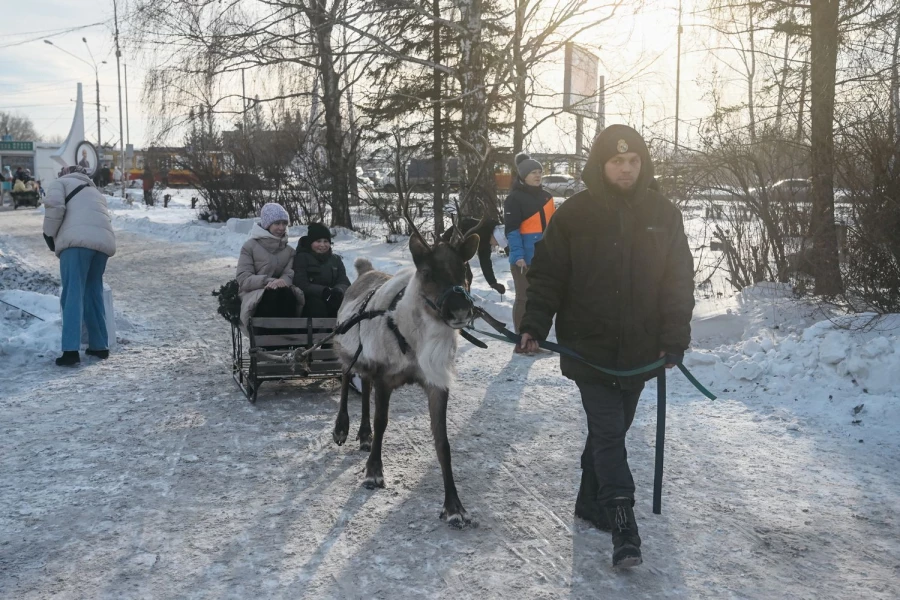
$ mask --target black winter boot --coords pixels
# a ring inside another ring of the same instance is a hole
[[[55,363],[59,366],[73,366],[80,363],[80,356],[78,351],[64,351],[62,356],[56,359]]]
[[[598,486],[595,474],[589,469],[583,469],[581,483],[576,501],[575,512],[575,516],[588,522],[597,529],[608,532],[612,530],[611,526],[604,509],[597,501],[596,494]]]
[[[102,350],[98,350],[86,349],[85,353],[103,360],[108,359],[109,355],[109,350],[107,349]]]
[[[637,566],[642,563],[641,547],[641,540],[639,536],[631,499],[615,499],[615,504],[605,507],[607,517],[612,526],[613,554],[612,561],[614,567],[625,568]]]

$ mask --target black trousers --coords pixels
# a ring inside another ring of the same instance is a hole
[[[635,485],[628,463],[625,442],[626,434],[633,421],[643,384],[638,389],[622,390],[603,383],[588,383],[576,382],[580,390],[588,424],[588,435],[581,459],[581,466],[583,470],[582,488],[578,496],[588,500],[595,499],[600,506],[610,505],[615,498],[627,498],[634,501]]]
[[[254,317],[277,318],[291,318],[296,317],[296,310],[297,300],[292,291],[289,287],[274,289],[266,289],[253,315]]]
[[[306,295],[302,316],[309,318],[336,318],[339,306],[332,309],[321,297],[310,295]]]
[[[274,289],[266,289],[253,315],[256,318],[296,318],[296,310],[297,300],[289,287]],[[294,333],[293,329],[269,328],[258,327],[255,332],[260,335],[277,335]]]

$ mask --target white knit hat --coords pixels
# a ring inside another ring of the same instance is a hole
[[[286,210],[278,203],[267,203],[262,207],[260,214],[260,226],[264,229],[268,230],[271,225],[277,221],[289,221],[289,216]]]

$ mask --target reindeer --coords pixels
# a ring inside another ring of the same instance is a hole
[[[362,417],[357,437],[361,450],[369,450],[364,485],[368,488],[384,487],[382,444],[387,423],[391,393],[405,384],[419,384],[426,393],[436,451],[443,475],[445,497],[441,518],[457,528],[471,523],[458,497],[451,469],[451,456],[446,425],[447,407],[457,348],[457,332],[473,319],[474,305],[465,288],[465,264],[477,251],[479,239],[474,233],[484,222],[448,243],[439,240],[433,247],[428,245],[409,217],[407,205],[405,215],[412,231],[409,244],[415,266],[392,276],[375,270],[369,260],[360,257],[354,264],[359,276],[346,292],[338,317],[340,323],[363,311],[386,311],[378,317],[363,321],[338,338],[338,352],[345,369],[341,390],[341,399],[333,434],[335,444],[344,445],[349,431],[347,404],[351,367],[362,377]],[[373,390],[375,399],[374,436],[369,423],[369,401]]]

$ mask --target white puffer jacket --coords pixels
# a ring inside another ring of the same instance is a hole
[[[116,250],[115,238],[105,197],[99,192],[87,176],[79,173],[73,173],[62,176],[48,185],[46,198],[44,199],[45,213],[43,228],[44,234],[54,238],[56,255],[69,248],[85,248],[97,251],[112,257]],[[90,184],[79,192],[66,204],[64,198],[82,184]]]

